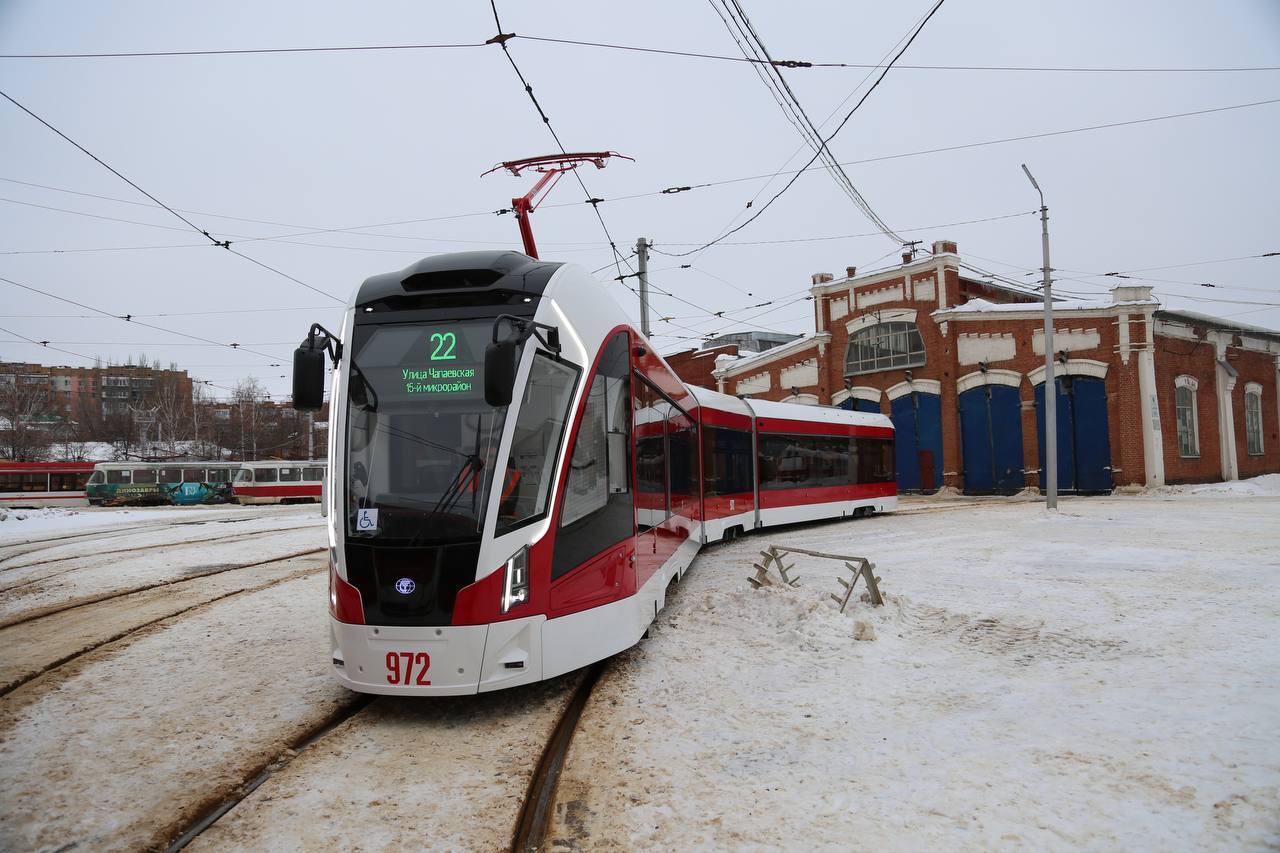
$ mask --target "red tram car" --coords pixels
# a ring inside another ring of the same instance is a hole
[[[381,694],[446,695],[491,691],[560,675],[635,645],[663,606],[668,584],[684,572],[701,546],[766,526],[892,510],[896,505],[892,424],[886,416],[738,398],[684,385],[636,330],[602,285],[580,268],[501,251],[441,255],[363,282],[348,307],[340,340],[317,325],[295,355],[294,400],[301,409],[320,405],[325,354],[334,362],[329,469],[335,475],[324,501],[329,520],[331,648],[334,675],[351,690]]]
[[[90,505],[86,494],[86,484],[94,470],[94,462],[24,462],[0,461],[0,507],[21,508],[46,507],[82,507]]]

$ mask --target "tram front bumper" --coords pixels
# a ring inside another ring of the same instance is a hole
[[[339,682],[353,691],[376,694],[429,696],[460,695],[496,690],[540,680],[542,671],[541,627],[546,618],[542,615],[488,625],[421,627],[353,625],[330,618],[333,673]]]

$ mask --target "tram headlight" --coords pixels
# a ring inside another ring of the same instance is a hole
[[[528,549],[527,545],[507,560],[504,568],[505,574],[502,604],[502,613],[507,613],[511,608],[529,601]]]

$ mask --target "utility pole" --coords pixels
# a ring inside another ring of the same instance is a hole
[[[1041,202],[1040,208],[1042,232],[1045,372],[1044,395],[1045,449],[1046,459],[1041,461],[1045,471],[1046,503],[1047,508],[1053,510],[1057,509],[1058,483],[1057,428],[1056,405],[1057,390],[1054,372],[1055,354],[1053,339],[1053,325],[1050,258],[1047,207],[1044,202],[1043,193],[1026,165],[1022,163],[1022,169],[1039,195]]]
[[[640,237],[637,241],[635,250],[638,256],[638,272],[641,321],[641,332],[647,339],[650,335],[649,314],[648,273],[647,267],[648,261],[648,251],[650,244],[646,238]]]

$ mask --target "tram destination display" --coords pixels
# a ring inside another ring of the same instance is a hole
[[[483,394],[484,346],[490,333],[491,321],[425,325],[375,327],[356,355],[355,370],[365,376],[382,402],[399,401],[421,401],[480,398]]]

